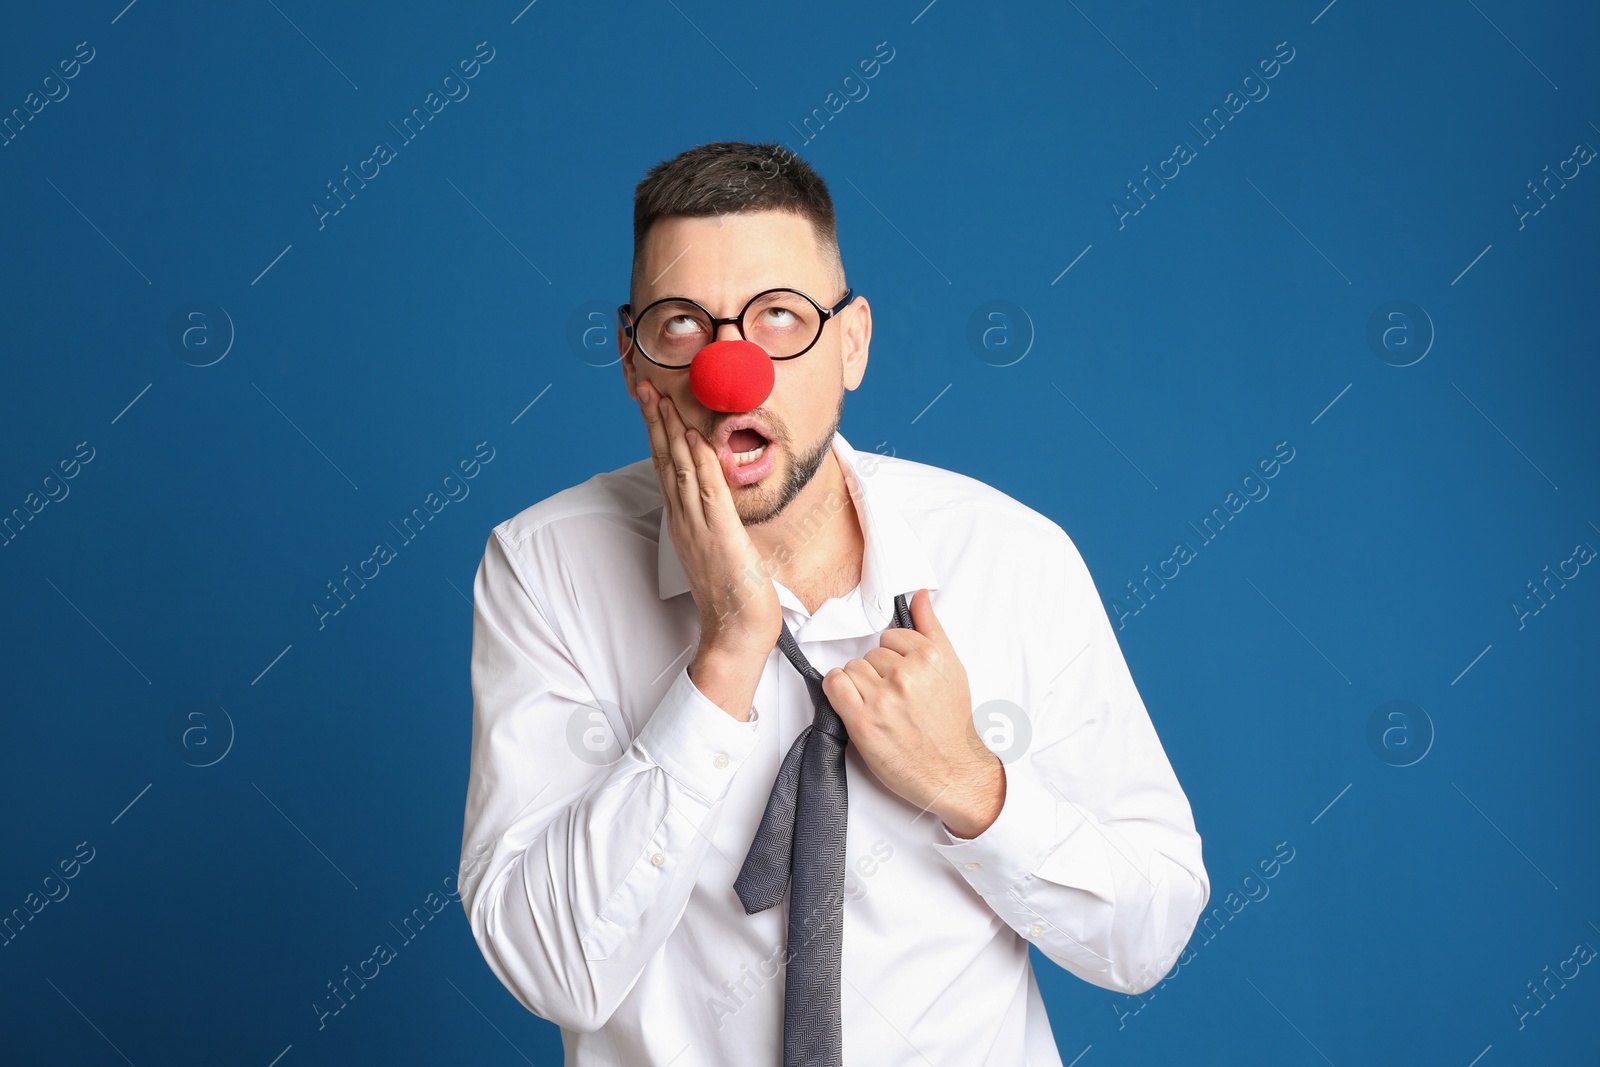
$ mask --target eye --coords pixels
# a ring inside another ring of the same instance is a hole
[[[683,336],[701,328],[701,323],[692,315],[677,315],[668,319],[664,326],[664,332],[669,336]]]
[[[762,310],[763,325],[779,328],[786,328],[796,325],[799,319],[796,313],[785,307],[777,306]]]

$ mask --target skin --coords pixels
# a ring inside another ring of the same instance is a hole
[[[845,595],[859,583],[865,540],[841,464],[830,448],[846,391],[858,388],[866,372],[872,317],[866,298],[856,297],[803,357],[776,363],[774,391],[758,410],[773,430],[774,470],[757,484],[730,487],[709,439],[732,414],[710,411],[693,395],[686,370],[661,368],[638,355],[620,330],[617,338],[626,385],[644,420],[674,543],[701,616],[701,636],[688,672],[697,688],[736,719],[746,721],[763,668],[780,635],[783,620],[774,581],[783,582],[812,611],[829,597]],[[933,811],[958,837],[975,838],[993,822],[1005,801],[1004,767],[975,734],[966,671],[933,611],[927,590],[917,590],[909,603],[914,629],[889,627],[874,650],[826,673],[822,686],[865,763],[887,787],[922,810]],[[719,317],[733,316],[754,293],[777,286],[797,288],[827,307],[846,287],[838,263],[819,249],[811,223],[797,214],[766,211],[700,218],[672,217],[657,220],[646,236],[632,304],[635,310],[666,296],[690,296]],[[801,523],[808,514],[832,516],[808,533]],[[733,325],[719,327],[718,340],[738,337]]]

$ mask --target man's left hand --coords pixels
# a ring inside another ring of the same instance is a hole
[[[823,689],[867,765],[886,786],[908,801],[941,817],[950,833],[963,838],[977,837],[996,819],[1005,799],[1005,776],[1001,762],[979,739],[973,721],[969,685],[964,668],[934,612],[928,591],[919,588],[908,603],[914,628],[890,627],[881,635],[880,646],[824,675]]]

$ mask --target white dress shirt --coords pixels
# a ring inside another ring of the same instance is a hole
[[[656,472],[649,457],[552,495],[493,528],[475,581],[471,673],[474,719],[459,887],[472,932],[492,971],[528,1010],[561,1026],[567,1067],[781,1065],[786,903],[747,916],[733,888],[786,752],[814,714],[804,680],[776,646],[767,659],[747,722],[738,722],[696,688],[686,672],[697,642],[700,616],[673,546]],[[841,987],[844,1061],[848,1067],[1059,1067],[1061,1062],[1029,959],[1028,944],[1082,980],[1113,991],[1140,992],[1159,982],[1186,943],[1211,892],[1190,808],[1135,687],[1085,563],[1058,524],[979,480],[923,463],[855,451],[838,433],[832,440],[866,536],[861,584],[809,614],[791,591],[775,582],[784,618],[805,656],[822,674],[878,646],[898,595],[924,588],[968,675],[974,709],[996,700],[1014,704],[1010,757],[1003,720],[978,721],[979,734],[1006,759],[1004,807],[989,829],[967,841],[884,786],[847,746],[848,820]]]

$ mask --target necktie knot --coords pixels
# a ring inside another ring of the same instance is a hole
[[[836,740],[842,745],[848,744],[849,737],[842,720],[823,691],[821,675],[814,678],[808,676],[806,680],[814,706],[813,731],[824,734]]]

